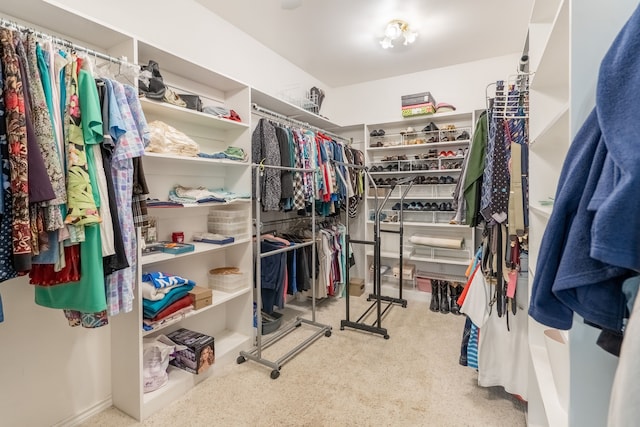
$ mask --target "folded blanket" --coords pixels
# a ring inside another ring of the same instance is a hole
[[[160,288],[173,287],[188,284],[196,285],[193,281],[180,277],[181,276],[170,275],[160,272],[151,272],[149,273],[144,273],[142,277],[143,281],[149,282],[156,288]]]
[[[163,299],[156,301],[152,301],[144,299],[142,300],[143,308],[143,317],[150,319],[155,317],[155,316],[174,302],[187,295],[189,291],[191,291],[195,285],[192,281],[191,283],[176,287],[170,290]]]
[[[462,249],[464,241],[464,238],[442,238],[432,237],[417,235],[412,235],[409,240],[410,242],[415,244],[436,247],[454,249]]]
[[[152,301],[157,301],[163,299],[168,292],[172,289],[172,287],[162,288],[156,288],[153,284],[149,282],[143,281],[141,285],[142,298]]]

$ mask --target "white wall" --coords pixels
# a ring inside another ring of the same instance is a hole
[[[271,95],[275,95],[285,88],[296,86],[302,89],[309,89],[314,86],[322,87],[328,97],[330,93],[329,87],[218,16],[193,0],[111,0],[107,2],[96,0],[44,0],[50,3],[93,17],[98,21],[125,31],[139,39],[171,52],[178,54],[194,62],[245,83]]]
[[[331,95],[326,97],[323,106],[323,114],[343,125],[359,123],[375,123],[392,122],[402,120],[401,111],[401,95],[430,91],[438,102],[446,102],[452,104],[460,111],[470,111],[485,108],[485,89],[488,84],[515,74],[521,53],[514,54],[420,72],[343,87],[333,88]]]

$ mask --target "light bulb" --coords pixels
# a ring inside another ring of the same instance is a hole
[[[386,37],[384,39],[379,42],[384,49],[393,48],[393,45],[390,38]]]
[[[399,24],[394,22],[395,23],[389,23],[386,28],[385,31],[385,36],[390,39],[392,40],[398,38],[401,34],[401,29]]]
[[[417,32],[412,31],[408,31],[404,33],[404,45],[407,45],[412,43],[415,42],[416,39],[418,34],[417,33]]]

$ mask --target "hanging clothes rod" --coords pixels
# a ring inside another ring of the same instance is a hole
[[[263,221],[262,220],[261,225],[271,225],[285,223],[297,221],[300,222],[308,222],[313,218],[310,216],[299,216],[297,217],[286,218],[280,219],[267,221]],[[255,224],[255,219],[254,221],[254,226]]]
[[[284,121],[287,124],[291,124],[307,128],[326,135],[338,140],[342,141],[346,143],[350,143],[351,142],[347,139],[338,135],[320,128],[313,126],[308,123],[294,119],[280,113],[275,112],[266,108],[260,106],[254,103],[252,107],[255,113],[264,117],[273,118]]]
[[[99,58],[107,61],[136,66],[136,65],[128,62],[127,59],[113,57],[109,55],[76,44],[72,42],[34,29],[26,26],[21,25],[5,18],[0,18],[0,27],[16,30],[22,32],[30,32],[42,39],[51,39],[56,45],[78,51],[84,52],[91,56]]]

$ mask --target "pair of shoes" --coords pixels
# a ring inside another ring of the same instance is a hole
[[[404,171],[410,171],[411,169],[411,164],[407,162],[406,162],[402,164],[401,170]]]
[[[452,151],[444,151],[444,150],[439,153],[439,157],[454,157],[455,155],[456,154]]]
[[[405,203],[404,202],[401,206],[399,202],[392,207],[392,210],[400,210],[402,205],[402,210],[406,210],[409,208],[409,204]]]
[[[431,122],[429,124],[425,126],[422,130],[422,132],[431,132],[438,131],[439,129],[436,125],[435,123]]]
[[[370,134],[370,136],[376,137],[377,136],[383,136],[385,135],[385,131],[382,129],[378,130],[373,130]]]
[[[456,140],[469,140],[470,138],[469,133],[467,131],[463,131],[457,138],[456,136]]]
[[[432,279],[431,282],[431,300],[429,309],[434,312],[440,311],[440,289],[439,280]]]
[[[374,165],[370,167],[369,171],[372,172],[383,172],[383,166],[380,166]]]
[[[378,148],[383,147],[383,143],[382,141],[378,141],[373,143],[369,146],[372,148]]]
[[[462,292],[463,288],[462,284],[458,282],[452,282],[450,285],[450,312],[455,315],[461,315],[460,308],[461,308],[457,301]]]
[[[437,203],[434,202],[434,203],[425,202],[422,208],[422,211],[436,211],[438,210],[438,206]]]

